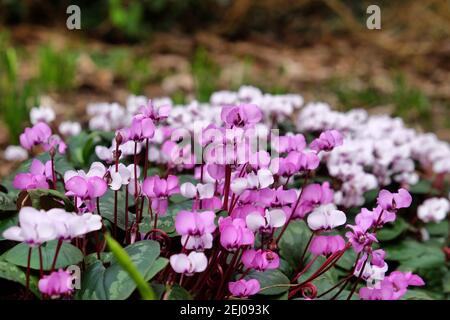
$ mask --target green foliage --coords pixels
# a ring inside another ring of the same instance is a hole
[[[207,50],[203,47],[199,47],[195,52],[191,67],[195,83],[196,96],[199,101],[204,102],[208,101],[211,95],[217,88],[217,83],[219,75],[219,69],[217,65],[211,58]]]
[[[158,243],[150,240],[140,241],[123,249],[114,239],[107,235],[106,239],[114,257],[109,267],[106,267],[98,260],[90,265],[82,281],[82,289],[77,294],[78,299],[100,299],[123,300],[128,298],[137,287],[142,297],[147,300],[155,299],[156,295],[148,283],[153,277],[167,265],[168,260],[164,258],[159,258],[160,250]]]

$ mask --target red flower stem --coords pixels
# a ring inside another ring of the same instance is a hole
[[[350,300],[352,296],[356,290],[358,283],[359,282],[361,278],[366,265],[368,261],[369,255],[368,255],[364,262],[362,267],[360,271],[357,279],[354,284],[350,293],[347,298],[347,300]]]
[[[136,218],[136,237],[138,236],[139,232],[139,219],[140,221],[139,213],[138,194],[138,190],[137,171],[137,149],[138,143],[139,142],[135,141],[134,152],[134,184],[135,188],[134,195],[135,208]]]
[[[297,209],[298,205],[299,205],[304,188],[307,184],[308,180],[308,175],[306,175],[304,183],[302,188],[300,192],[296,202],[291,212],[291,214],[288,220],[283,227],[278,236],[275,242],[277,245],[280,240],[282,236],[286,230],[289,224],[293,219],[294,214]]]
[[[43,265],[42,252],[41,245],[39,245],[38,250],[39,257],[40,269],[40,277],[44,276],[43,275]]]
[[[129,197],[128,184],[125,189],[125,243],[128,243],[128,226],[129,222],[128,219],[129,215],[128,211],[129,203]]]
[[[232,271],[234,270],[234,264],[235,264],[238,257],[239,255],[240,249],[241,248],[237,249],[233,255],[230,263],[225,274],[221,280],[220,284],[217,291],[216,298],[217,299],[219,299],[220,298],[222,289],[224,285],[228,278],[232,275]]]
[[[308,250],[313,238],[315,234],[315,232],[312,232],[310,237],[304,250],[300,259],[299,265],[297,269],[295,270],[294,274],[299,273],[303,265],[304,259],[306,255],[307,250]]]
[[[319,298],[327,294],[335,289],[345,282],[349,280],[352,276],[353,275],[347,275],[346,277],[342,279],[335,285],[325,291],[316,297]]]
[[[304,269],[297,273],[295,277],[291,280],[291,283],[295,283],[297,280],[299,278],[309,269],[316,260],[318,257],[319,256],[314,256],[314,258],[306,265]]]
[[[225,175],[224,194],[223,206],[222,209],[224,210],[228,210],[228,205],[231,180],[231,165],[229,164],[228,163],[225,167]]]
[[[55,253],[52,264],[51,268],[51,272],[53,272],[55,268],[57,259],[62,245],[63,244],[63,240],[61,239],[59,239],[57,244]]]
[[[55,170],[54,156],[54,152],[50,152],[51,163],[52,177],[52,186],[55,191],[57,188],[57,182]]]

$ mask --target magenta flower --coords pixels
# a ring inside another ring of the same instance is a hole
[[[264,271],[270,269],[275,269],[279,267],[280,261],[279,256],[274,252],[270,250],[263,250],[261,249],[257,250],[251,249],[243,252],[241,260],[245,267],[249,269],[254,269],[257,271]]]
[[[78,175],[72,177],[65,182],[65,187],[67,191],[65,195],[78,197],[84,200],[90,200],[98,198],[102,196],[106,193],[107,189],[107,184],[102,178],[95,176],[91,177]]]
[[[256,105],[252,104],[242,104],[237,106],[225,106],[222,108],[221,117],[222,120],[229,128],[234,127],[242,127],[246,128],[250,127],[262,120],[262,113],[260,109]]]
[[[51,161],[47,161],[45,166],[40,160],[34,159],[31,164],[29,173],[20,173],[15,176],[13,183],[14,188],[21,190],[42,189],[48,189],[49,185],[47,181],[52,179],[52,174]]]
[[[395,211],[401,208],[406,208],[410,206],[412,202],[412,198],[409,192],[405,189],[401,188],[397,193],[392,193],[386,190],[381,190],[378,196],[377,201],[378,205],[383,209],[389,211]]]
[[[317,151],[330,151],[334,148],[343,144],[343,139],[342,135],[339,131],[335,130],[327,130],[329,131],[322,132],[319,137],[312,141],[310,145],[310,149]]]
[[[182,253],[173,255],[170,258],[170,263],[172,267],[175,272],[184,274],[188,276],[205,271],[207,266],[208,262],[207,258],[203,252],[197,252],[193,251],[188,255]]]
[[[293,151],[300,151],[304,150],[306,146],[306,142],[305,137],[301,134],[289,134],[284,136],[280,136],[277,148],[277,152],[282,153],[287,153]]]
[[[171,105],[168,104],[157,107],[154,105],[152,100],[148,100],[147,106],[143,106],[139,109],[140,113],[140,114],[136,115],[135,118],[147,118],[153,120],[154,122],[158,122],[163,120],[167,118],[169,116],[171,109]]]
[[[317,256],[322,255],[330,255],[335,253],[345,248],[345,240],[339,235],[333,235],[329,236],[315,236],[311,242],[309,250],[312,254]]]
[[[323,184],[312,184],[308,185],[303,189],[299,205],[294,213],[294,218],[303,218],[309,213],[317,206],[331,203],[333,200],[333,193],[328,182],[324,182]]]
[[[140,142],[146,139],[150,139],[154,136],[155,132],[155,126],[153,122],[150,118],[138,118],[134,117],[130,127],[120,130],[120,134],[122,135],[124,142],[129,141],[136,141]]]
[[[213,242],[213,235],[210,233],[205,233],[205,234],[198,236],[183,235],[181,238],[181,244],[188,250],[203,251],[203,250],[212,248]]]
[[[47,143],[52,134],[50,127],[46,123],[42,122],[39,122],[30,128],[26,128],[24,132],[20,136],[20,142],[23,148],[28,149],[26,150],[31,150],[33,146]]]
[[[49,296],[53,298],[58,298],[62,296],[70,295],[73,291],[73,287],[72,283],[73,279],[72,275],[67,271],[60,269],[57,271],[55,271],[48,275],[43,276],[39,281],[38,286],[40,292],[45,295]]]
[[[229,282],[228,285],[229,290],[233,296],[238,297],[245,298],[249,296],[257,294],[260,290],[260,285],[258,281],[259,280],[253,279],[248,280],[242,279],[235,282]]]
[[[316,170],[320,163],[320,159],[315,152],[305,151],[291,151],[287,156],[284,161],[281,161],[279,166],[281,171],[281,175],[285,175],[283,174],[286,169],[282,169],[284,165],[288,165],[289,171],[295,168],[295,173],[300,172]]]
[[[230,216],[226,218],[220,218],[219,221],[220,238],[220,242],[223,247],[228,250],[234,250],[242,246],[247,245],[252,245],[254,241],[254,235],[252,231],[246,227],[246,224],[244,220],[239,218],[233,220]]]
[[[168,203],[168,198],[172,195],[180,192],[178,176],[169,175],[166,180],[157,176],[154,176],[146,178],[143,183],[142,188],[143,193],[151,200],[152,208],[157,213],[161,215],[165,215],[167,211]]]
[[[406,293],[409,286],[421,286],[426,285],[422,278],[409,272],[393,271],[389,276],[384,278],[375,288],[365,287],[361,288],[359,292],[360,298],[364,300],[398,300]]]
[[[372,252],[372,257],[371,264],[376,265],[374,266],[382,267],[385,265],[385,261],[384,261],[386,253],[385,252],[383,249],[377,249]]]
[[[378,242],[374,234],[367,231],[372,225],[370,221],[366,220],[362,220],[359,224],[355,225],[346,225],[353,230],[346,233],[346,237],[348,238],[354,249],[358,253],[362,251],[366,246],[370,246],[374,242]]]
[[[200,236],[205,234],[214,232],[216,228],[215,223],[214,225],[215,214],[213,211],[197,212],[193,212],[182,210],[177,215],[175,219],[175,226],[177,233],[183,236],[185,235],[194,236]]]

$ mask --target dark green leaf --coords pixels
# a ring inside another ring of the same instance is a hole
[[[384,227],[377,232],[377,238],[382,241],[389,241],[394,239],[401,235],[402,233],[408,229],[408,225],[405,221],[405,220],[399,217],[393,223],[385,225]]]
[[[61,247],[56,264],[56,268],[63,268],[68,266],[77,264],[83,260],[83,254],[79,249],[69,243],[64,242]],[[15,265],[23,267],[27,267],[27,262],[29,246],[25,243],[20,243],[9,250],[2,255],[5,260]],[[56,250],[57,241],[50,241],[50,242],[43,244],[41,248],[42,253],[43,269],[46,270],[50,270]],[[40,266],[38,247],[32,248],[32,253],[30,266],[32,269],[39,270]]]
[[[168,300],[193,300],[192,297],[188,291],[182,287],[176,284],[170,289],[170,291],[168,296]]]
[[[289,286],[290,280],[280,271],[276,269],[268,270],[264,272],[260,272],[254,271],[250,272],[246,278],[247,280],[252,279],[257,279],[260,284],[261,290],[258,294],[265,295],[276,295],[281,294],[289,290]]]
[[[293,269],[297,268],[300,262],[301,257],[311,235],[311,232],[304,221],[291,221],[285,232],[280,240],[279,244],[280,254],[285,260],[289,262]],[[306,257],[310,256],[307,252]]]
[[[0,277],[7,280],[16,282],[26,286],[26,273],[21,269],[15,265],[4,261],[0,260]],[[38,282],[37,278],[31,275],[30,277],[29,286],[30,290],[38,297],[40,296],[37,284]]]

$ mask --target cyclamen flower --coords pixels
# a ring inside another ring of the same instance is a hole
[[[260,109],[256,105],[252,104],[243,104],[236,106],[225,106],[222,108],[221,117],[222,120],[229,128],[234,127],[243,127],[245,128],[250,127],[259,122],[262,118],[262,113]]]
[[[131,164],[127,166],[119,162],[117,173],[116,170],[115,165],[111,166],[108,170],[109,176],[110,178],[109,185],[112,190],[119,190],[122,185],[129,185],[130,181],[135,179],[134,174],[134,166],[135,165]],[[136,170],[137,177],[141,176],[140,175],[140,167],[137,165]]]
[[[345,236],[347,237],[352,245],[354,250],[358,253],[362,251],[366,246],[370,246],[374,242],[378,242],[374,234],[367,231],[372,225],[371,221],[366,220],[362,220],[356,225],[346,225],[353,230],[351,232],[347,232]]]
[[[23,148],[19,146],[9,145],[5,150],[4,154],[4,158],[9,161],[23,161],[27,159],[28,157],[28,152]]]
[[[322,255],[328,256],[344,249],[345,247],[345,240],[341,236],[337,235],[333,235],[329,236],[316,236],[312,239],[311,244],[309,250],[312,254],[317,256]]]
[[[13,183],[14,188],[21,190],[44,189],[48,189],[49,185],[47,181],[52,179],[52,174],[51,161],[47,161],[45,165],[40,161],[35,158],[31,164],[29,173],[20,173],[15,176]]]
[[[62,269],[57,270],[59,271],[55,271],[48,275],[43,276],[39,281],[38,285],[39,291],[43,294],[51,297],[52,298],[58,298],[62,296],[66,296],[72,294],[73,290],[73,284],[72,286],[73,277],[69,272]]]
[[[65,195],[78,197],[84,200],[90,200],[98,198],[102,196],[106,193],[107,189],[107,185],[105,181],[101,178],[97,176],[90,177],[77,175],[72,177],[65,182],[65,187],[67,191]]]
[[[447,199],[443,198],[431,198],[426,200],[419,206],[417,211],[417,215],[419,219],[426,223],[433,222],[437,223],[444,220],[450,210],[450,203]]]
[[[142,190],[145,195],[151,199],[152,209],[156,211],[159,215],[165,215],[167,211],[168,203],[168,197],[172,195],[180,192],[178,176],[169,175],[166,180],[157,176],[149,177],[145,179],[142,186]]]
[[[308,215],[307,221],[309,228],[315,231],[318,230],[329,230],[341,225],[345,224],[346,220],[346,216],[344,212],[338,210],[334,204],[323,205],[316,208],[313,212]]]
[[[276,149],[277,149],[277,152],[281,153],[285,153],[293,151],[300,151],[304,150],[306,146],[306,142],[305,137],[301,134],[287,134],[287,135],[279,137],[278,145]]]
[[[194,273],[199,273],[205,271],[207,266],[208,262],[207,258],[203,252],[197,252],[193,251],[188,255],[182,253],[173,255],[170,258],[170,263],[172,267],[175,272],[184,274],[191,277]]]
[[[27,150],[31,150],[33,146],[47,143],[52,134],[50,127],[46,123],[40,122],[29,128],[25,128],[25,132],[20,135],[20,140],[21,146]]]
[[[132,140],[133,141],[140,142],[146,139],[150,139],[154,136],[155,130],[155,126],[153,122],[150,118],[138,118],[134,117],[130,127],[120,130],[120,132],[124,139],[124,142]]]
[[[358,224],[362,223],[362,220],[366,220],[371,223],[372,228],[373,227],[377,227],[377,228],[385,224],[386,223],[395,221],[396,217],[396,213],[391,211],[384,210],[379,206],[378,206],[372,211],[371,211],[365,208],[362,208],[360,213],[356,215],[355,220],[356,223]]]
[[[384,278],[375,288],[364,287],[360,289],[359,294],[360,298],[364,300],[398,300],[406,293],[409,286],[422,286],[426,283],[417,275],[415,275],[410,272],[405,272],[393,271],[389,276]]]
[[[53,222],[49,215],[43,210],[38,210],[31,207],[22,207],[19,213],[19,226],[12,226],[3,232],[3,238],[10,240],[24,242],[31,246],[38,246],[42,243],[56,239],[57,235]]]
[[[274,181],[273,175],[270,170],[266,169],[260,169],[256,174],[252,172],[248,174],[245,178],[234,178],[230,186],[231,190],[237,195],[239,195],[243,192],[248,189],[261,189],[269,187]]]
[[[47,212],[47,216],[50,217],[58,239],[63,240],[70,240],[75,238],[86,234],[93,231],[100,230],[102,227],[101,216],[90,213],[85,213],[81,215],[74,213],[69,213],[62,209],[52,209]]]
[[[260,212],[253,212],[247,215],[246,220],[247,227],[253,231],[264,232],[271,232],[274,228],[278,228],[284,225],[287,219],[284,211],[280,209],[268,210],[267,208],[264,213],[265,214],[260,214]]]
[[[38,107],[33,107],[30,111],[30,120],[33,125],[34,125],[40,122],[49,123],[55,120],[55,113],[53,109],[51,107],[47,106],[40,106]]]
[[[148,100],[147,106],[142,106],[139,110],[140,113],[134,117],[141,118],[148,118],[156,122],[157,122],[161,121],[165,119],[169,116],[171,109],[171,105],[167,104],[159,106],[155,106],[152,100]]]
[[[392,193],[386,190],[381,190],[378,196],[377,201],[378,205],[385,210],[390,211],[394,211],[401,208],[406,208],[410,206],[412,201],[412,197],[408,191],[402,188],[396,193]]]
[[[319,137],[311,142],[310,147],[312,150],[319,151],[330,151],[334,148],[343,144],[343,138],[340,132],[336,130],[327,130],[329,131],[322,132]]]
[[[260,285],[258,281],[259,280],[253,279],[248,280],[242,279],[235,282],[229,282],[228,285],[229,290],[233,296],[238,297],[245,298],[249,296],[257,294],[260,290]]]
[[[333,193],[328,182],[324,182],[322,185],[318,184],[312,184],[305,186],[301,192],[301,197],[299,205],[297,209],[294,213],[294,218],[303,218],[307,214],[311,212],[317,205],[322,205],[331,203],[333,200]]]
[[[203,251],[203,250],[212,248],[213,242],[213,235],[210,233],[205,233],[205,234],[198,236],[183,235],[181,238],[181,244],[188,250]]]
[[[261,249],[257,250],[251,249],[243,252],[241,260],[245,267],[249,269],[254,269],[257,271],[263,271],[271,269],[278,269],[280,262],[279,256],[274,252],[270,250],[263,250]]]
[[[205,184],[199,183],[195,185],[189,182],[185,182],[187,183],[183,183],[180,187],[180,192],[184,197],[189,198],[193,198],[198,197],[198,199],[211,199],[214,195],[214,185],[211,183],[207,183]]]
[[[254,242],[254,235],[252,231],[246,227],[246,224],[244,220],[239,218],[233,219],[230,217],[224,218],[220,217],[219,220],[220,242],[223,247],[228,250],[234,250],[242,246],[247,245],[252,245]]]
[[[69,121],[64,121],[59,125],[58,129],[61,134],[65,136],[74,136],[78,135],[81,131],[81,126],[79,122]]]
[[[213,211],[197,212],[193,212],[182,210],[177,215],[175,219],[175,227],[178,234],[182,235],[199,236],[210,233],[214,232],[216,228],[215,223],[214,225],[215,214]]]

